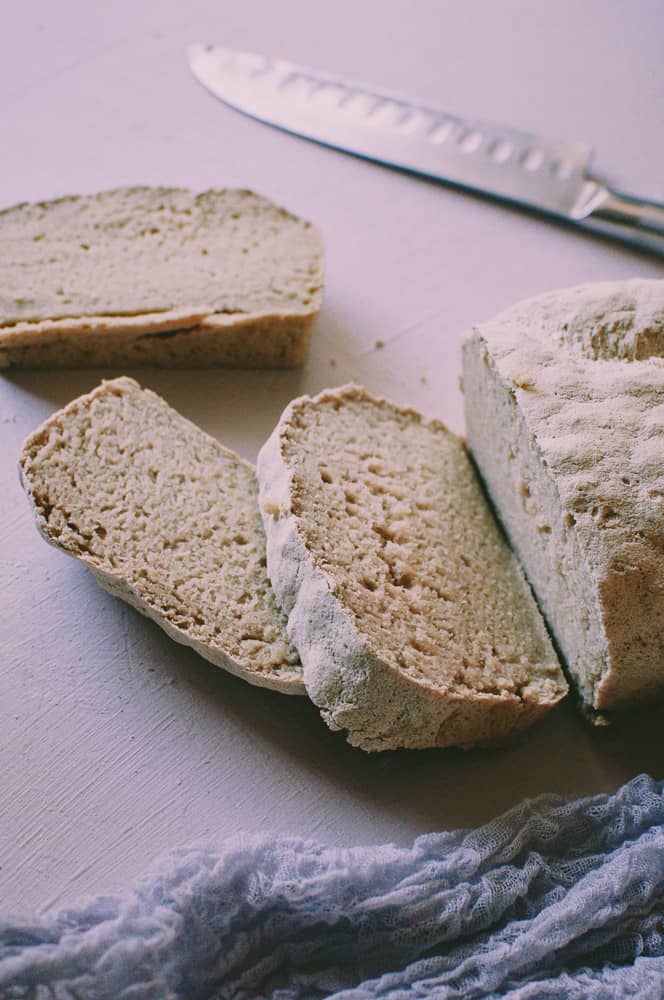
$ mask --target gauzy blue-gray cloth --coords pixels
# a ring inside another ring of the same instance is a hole
[[[567,801],[549,795],[525,802],[474,832],[425,834],[408,849],[391,846],[340,849],[271,836],[233,839],[215,846],[177,850],[158,862],[126,898],[101,898],[83,907],[32,921],[4,921],[0,927],[0,998],[103,1000],[198,1000],[205,998],[303,1000],[332,997],[336,1000],[508,997],[515,1000],[637,997],[652,1000],[664,997],[664,785],[642,774],[614,795]]]

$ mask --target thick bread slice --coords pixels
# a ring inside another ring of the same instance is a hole
[[[197,195],[182,189],[134,187],[34,204],[22,204],[0,212],[0,366],[56,367],[118,364],[197,367],[211,365],[289,367],[304,362],[312,324],[321,306],[323,258],[321,239],[314,227],[259,196],[244,190],[213,190]]]
[[[468,442],[508,535],[519,556],[585,703],[592,710],[613,710],[664,693],[664,281],[634,280],[581,286],[541,296],[515,306],[492,321],[477,327],[464,346],[464,381]]]
[[[201,656],[252,683],[292,694],[305,694],[298,655],[285,635],[285,619],[278,610],[265,570],[265,541],[257,505],[257,489],[254,468],[175,412],[158,396],[125,377],[106,382],[53,415],[25,443],[20,460],[21,480],[33,507],[39,530],[47,541],[86,563],[104,589],[123,599],[157,622],[172,638],[194,648]]]
[[[288,616],[288,633],[300,653],[307,691],[332,729],[347,729],[349,742],[366,750],[494,743],[535,722],[562,698],[567,688],[541,617],[529,589],[490,512],[462,442],[439,424],[351,386],[292,401],[259,456],[260,504],[267,536],[268,571],[278,601]]]

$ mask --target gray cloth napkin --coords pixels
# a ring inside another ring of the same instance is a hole
[[[69,1000],[227,1000],[314,1000],[328,996],[338,1000],[507,997],[522,1000],[556,997],[569,999],[664,998],[664,784],[641,774],[614,794],[568,801],[549,795],[526,801],[476,831],[425,834],[407,848],[389,846],[336,849],[301,840],[264,836],[237,838],[216,845],[179,849],[160,859],[125,898],[100,898],[84,906],[35,920],[0,920],[0,997]]]

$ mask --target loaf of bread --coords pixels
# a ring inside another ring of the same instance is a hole
[[[293,694],[305,694],[298,655],[285,634],[285,619],[276,605],[265,569],[265,540],[257,504],[257,486],[253,467],[175,412],[158,396],[125,377],[106,382],[55,414],[25,442],[20,461],[21,480],[33,507],[39,531],[47,541],[79,559],[93,571],[100,585],[157,622],[172,638],[191,647],[208,660],[254,684]]]
[[[331,729],[346,729],[349,742],[370,751],[402,747],[467,746],[500,742],[542,716],[566,694],[566,684],[540,614],[521,571],[495,523],[462,442],[439,424],[351,386],[292,401],[260,454],[257,467],[260,505],[267,536],[268,573],[280,606],[288,616],[288,633],[300,654],[307,691]]]
[[[208,365],[290,367],[304,362],[312,325],[321,305],[323,257],[321,239],[313,226],[247,190],[213,190],[197,195],[182,189],[135,187],[35,204],[21,204],[0,213],[0,367],[74,367],[103,365],[204,367]]]
[[[664,281],[635,280],[581,286],[540,296],[516,306],[474,330],[462,349],[467,432],[470,448],[503,525],[533,587],[581,697],[590,714],[613,711],[664,693]]]

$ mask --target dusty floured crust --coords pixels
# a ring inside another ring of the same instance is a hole
[[[183,189],[125,188],[90,196],[71,197],[45,203],[19,205],[0,213],[0,270],[4,276],[0,292],[0,366],[56,367],[122,364],[167,366],[181,363],[193,367],[208,365],[290,367],[304,363],[312,325],[321,305],[323,260],[321,240],[314,227],[251,192],[231,190],[209,191],[197,196]]]
[[[534,602],[532,626],[549,658],[548,679],[517,695],[459,692],[419,679],[397,670],[378,649],[373,649],[338,596],[333,573],[321,567],[307,547],[299,519],[293,510],[293,470],[283,458],[283,440],[298,409],[330,400],[369,399],[379,407],[393,407],[386,400],[374,400],[360,388],[351,386],[325,392],[314,398],[304,397],[291,403],[258,456],[259,503],[266,531],[268,573],[279,605],[288,616],[288,633],[300,654],[307,691],[331,729],[346,729],[349,743],[370,751],[409,747],[492,745],[526,728],[550,710],[566,693],[566,686]],[[401,414],[426,422],[414,411],[399,410]],[[437,422],[429,422],[430,428],[445,431]],[[363,555],[358,553],[358,574]]]
[[[30,501],[38,529],[47,542],[82,561],[93,573],[102,587],[155,621],[172,639],[191,647],[204,658],[255,685],[291,694],[305,695],[299,658],[285,635],[285,623],[274,601],[264,570],[264,541],[255,501],[254,468],[173,411],[160,398],[126,377],[105,382],[52,416],[25,441],[19,464],[22,484]],[[138,429],[131,426],[120,410],[112,431],[122,440],[119,450],[103,436],[92,445],[89,438],[103,423],[96,409],[111,397],[129,399],[147,427],[147,439],[137,442]],[[115,495],[104,491],[104,471],[121,490],[126,511],[121,514],[131,525],[133,513],[143,519],[146,506],[154,505],[139,543],[115,547],[117,520],[107,514]],[[214,601],[215,584],[207,604],[186,596],[192,589],[204,592],[210,568],[202,565],[187,576],[186,560],[177,554],[182,545],[214,556],[220,580],[224,579],[225,604]],[[228,503],[243,504],[242,532],[254,530],[254,536],[234,539],[218,536],[225,548],[213,552],[217,536],[213,525],[216,482],[227,481],[228,497],[220,490],[221,518],[229,517]],[[220,463],[212,481],[213,489],[204,494],[195,479],[187,481],[186,458],[176,450],[184,441],[189,452]],[[182,519],[196,517],[186,538],[187,527],[182,520],[178,531],[165,535],[156,523],[174,497],[169,462],[177,480],[182,481]],[[149,562],[149,550],[162,550],[172,555],[175,584],[157,562]],[[170,451],[155,449],[155,419],[164,419]],[[252,635],[245,652],[239,652],[229,623]],[[149,448],[152,484],[147,488],[135,485],[147,472],[141,455]],[[135,449],[136,457],[127,465],[115,464],[126,449]],[[259,576],[264,595],[249,594],[253,576]],[[78,461],[66,435],[79,434]],[[269,643],[258,642],[257,628],[273,635]],[[64,476],[71,480],[64,490],[56,488],[56,478]],[[158,485],[164,475],[171,477],[168,490]],[[192,509],[191,497],[200,496],[200,510]],[[92,482],[99,483],[95,497],[89,496]],[[85,416],[84,426],[74,425]]]
[[[550,293],[517,305],[490,322],[478,326],[464,346],[464,380],[469,443],[504,524],[553,629],[584,701],[593,710],[611,711],[664,693],[664,282],[648,279],[586,285]]]

